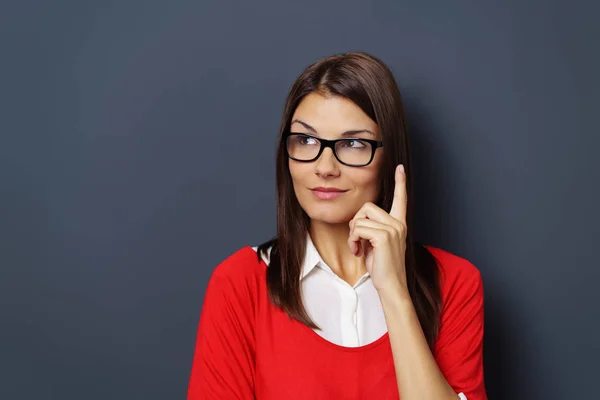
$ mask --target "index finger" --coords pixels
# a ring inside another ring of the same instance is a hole
[[[395,179],[394,196],[390,213],[391,216],[406,225],[407,194],[406,185],[406,176],[403,164],[401,164],[396,167],[395,174]]]

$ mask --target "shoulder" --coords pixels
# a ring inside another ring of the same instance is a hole
[[[248,294],[257,291],[264,276],[265,270],[265,265],[259,261],[256,253],[251,246],[245,246],[238,249],[225,258],[214,268],[209,281],[209,286],[214,286],[219,285],[220,287],[227,288],[232,292],[238,294]]]
[[[445,285],[458,283],[468,281],[476,281],[481,279],[481,274],[479,270],[472,262],[467,259],[440,248],[429,245],[425,246],[436,259],[438,262],[440,273],[440,277]]]
[[[256,252],[252,246],[243,246],[232,253],[224,259],[214,268],[213,273],[215,275],[235,279],[238,277],[243,276],[252,275],[259,272],[261,268]]]
[[[462,257],[445,250],[432,246],[425,246],[436,259],[438,263],[440,274],[440,288],[445,308],[451,305],[474,301],[479,302],[483,302],[483,285],[481,273],[477,267],[470,261]]]

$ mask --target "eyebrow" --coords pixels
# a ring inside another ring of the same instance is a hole
[[[355,130],[348,130],[342,133],[341,136],[347,136],[354,135],[360,133],[367,133],[376,136],[375,133],[367,129],[357,129]],[[290,125],[293,125],[294,123],[298,123],[302,125],[308,130],[316,134],[317,132],[315,128],[305,122],[298,119],[294,119],[291,123]]]

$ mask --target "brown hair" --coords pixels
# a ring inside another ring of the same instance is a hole
[[[392,72],[380,59],[363,52],[353,52],[330,56],[313,63],[297,78],[290,91],[286,101],[278,139],[278,149],[276,159],[276,177],[277,235],[272,239],[258,246],[258,260],[271,248],[267,279],[268,294],[271,302],[286,312],[288,316],[314,329],[320,329],[307,314],[301,299],[300,277],[310,220],[296,198],[282,141],[282,134],[288,130],[295,109],[308,93],[317,92],[330,96],[341,96],[350,100],[360,107],[379,126],[382,137],[384,158],[380,176],[380,194],[375,204],[389,213],[392,205],[395,181],[394,176],[395,167],[400,163],[404,164],[407,176],[407,219],[406,270],[410,295],[429,346],[433,350],[439,327],[441,300],[437,259],[424,247],[413,240],[413,199],[411,159],[409,153],[409,141],[400,93]]]

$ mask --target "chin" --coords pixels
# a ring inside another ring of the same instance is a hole
[[[350,219],[350,218],[341,217],[339,218],[335,218],[335,216],[330,216],[320,217],[322,216],[310,217],[312,221],[317,221],[324,224],[336,225],[343,224],[347,224]]]
[[[344,211],[344,207],[333,203],[329,204],[330,205],[322,206],[312,205],[306,209],[307,214],[311,220],[318,221],[323,223],[334,224],[348,223],[353,217],[355,213],[351,213]]]

